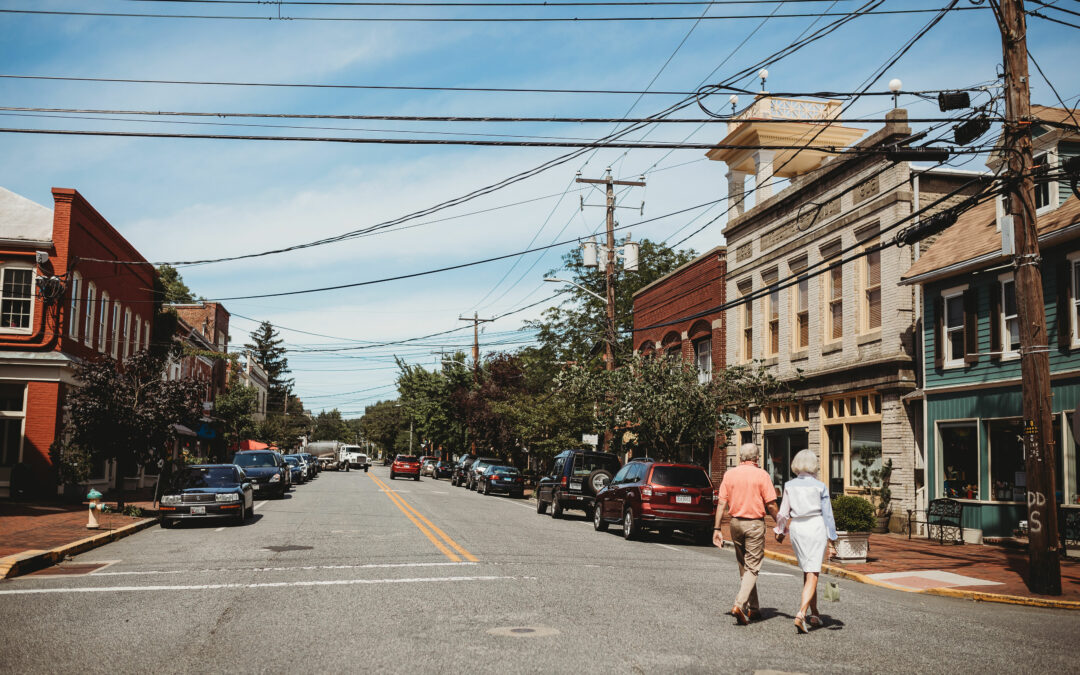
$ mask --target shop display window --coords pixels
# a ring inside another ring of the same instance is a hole
[[[866,476],[871,476],[882,467],[881,424],[876,422],[850,425],[850,465],[853,472],[857,470],[866,472]],[[853,474],[849,479],[852,483],[857,483]]]
[[[939,432],[941,440],[944,497],[955,498],[979,499],[979,479],[978,470],[979,464],[978,429],[974,422],[968,423],[957,423],[939,424]]]

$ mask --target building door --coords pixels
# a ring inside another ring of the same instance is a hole
[[[785,482],[794,477],[790,472],[791,461],[795,454],[808,447],[808,432],[804,429],[791,429],[787,430],[766,431],[764,435],[765,456],[765,468],[770,474],[774,485],[779,491]]]
[[[843,425],[833,425],[827,427],[828,442],[829,490],[832,496],[844,494],[845,473],[844,458],[844,432]]]

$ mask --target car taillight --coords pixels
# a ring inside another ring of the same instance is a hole
[[[718,504],[720,500],[719,497],[719,492],[718,488],[713,490],[712,498],[713,504]]]
[[[564,475],[561,479],[561,486],[565,487],[568,483],[568,478]]]
[[[653,491],[651,487],[646,486],[641,489],[641,495],[642,501],[650,501],[653,495]]]

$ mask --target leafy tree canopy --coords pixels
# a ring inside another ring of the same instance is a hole
[[[165,302],[169,304],[184,304],[196,302],[195,296],[183,280],[178,270],[167,264],[163,264],[157,268],[159,282],[161,284]]]
[[[257,407],[257,396],[255,388],[244,386],[234,381],[226,390],[217,396],[214,407],[214,416],[220,420],[223,426],[225,446],[227,448],[254,435],[256,425],[252,417]]]
[[[354,436],[350,431],[339,410],[335,408],[329,412],[325,411],[320,412],[314,419],[312,434],[310,440],[317,441],[340,441],[344,442],[354,440]]]
[[[278,332],[269,321],[263,321],[250,335],[251,342],[244,344],[245,348],[252,351],[255,357],[268,375],[270,394],[268,398],[268,407],[273,413],[282,410],[284,398],[292,388],[295,380],[286,377],[290,372],[283,339],[279,336]]]

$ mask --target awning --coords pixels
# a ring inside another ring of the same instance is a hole
[[[179,435],[184,436],[195,437],[196,433],[189,428],[181,424],[177,423],[172,425],[175,432]]]
[[[239,441],[239,450],[259,450],[269,448],[268,444],[260,442],[256,440],[247,440]]]

